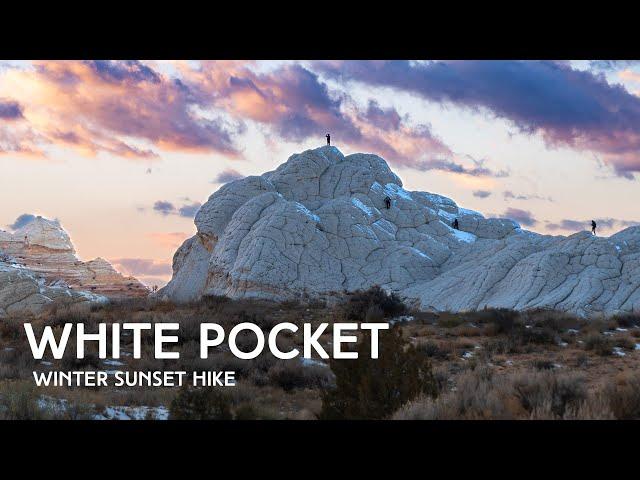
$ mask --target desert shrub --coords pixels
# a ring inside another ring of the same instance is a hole
[[[254,403],[243,403],[236,408],[234,412],[234,420],[267,420],[276,419],[277,417],[273,412],[269,410],[253,404]]]
[[[626,335],[623,335],[616,337],[612,340],[616,346],[626,350],[635,350],[636,343],[630,336]]]
[[[640,325],[640,317],[638,314],[630,313],[620,314],[614,315],[611,319],[615,326],[625,328],[631,328],[637,325]]]
[[[179,391],[171,403],[169,410],[169,418],[173,420],[228,420],[232,419],[231,406],[231,401],[225,394],[214,388],[195,388],[184,385]]]
[[[532,361],[532,366],[537,370],[551,370],[554,368],[554,364],[552,361],[543,359],[540,359]]]
[[[347,300],[337,307],[338,312],[345,321],[355,321],[359,322],[366,318],[367,314],[372,307],[377,307],[382,313],[383,318],[388,318],[406,314],[407,308],[397,295],[394,292],[388,293],[378,286],[374,286],[365,291],[358,291],[350,294]]]
[[[227,304],[230,300],[228,297],[215,295],[203,295],[200,301],[199,306],[200,306],[209,310],[219,311],[223,305]]]
[[[507,309],[486,309],[474,313],[472,318],[469,319],[475,323],[487,324],[487,335],[509,334],[519,323],[520,314],[516,311]]]
[[[547,328],[556,333],[563,332],[570,328],[578,329],[584,324],[584,320],[578,318],[570,314],[563,312],[551,310],[532,310],[534,311],[529,311],[524,314],[526,322],[536,327]]]
[[[16,340],[20,338],[24,331],[23,328],[23,323],[16,321],[13,319],[3,319],[0,323],[0,339],[7,341]]]
[[[406,404],[395,413],[392,418],[397,419],[510,419],[553,418],[576,418],[580,415],[587,415],[591,418],[608,418],[608,411],[595,403],[587,404],[590,400],[583,378],[573,375],[560,375],[550,372],[529,372],[513,375],[497,376],[484,366],[460,374],[456,383],[456,389],[434,398],[424,396]],[[601,408],[602,412],[596,412],[597,408]]]
[[[570,408],[576,409],[587,397],[587,391],[584,379],[580,376],[569,374],[560,375],[550,372],[522,374],[513,379],[513,387],[516,395],[524,409],[531,413],[538,409],[547,409],[561,419]]]
[[[594,332],[587,335],[584,339],[584,346],[585,350],[593,351],[595,353],[602,356],[608,356],[612,355],[613,351],[614,344],[612,340],[603,335],[599,333]]]
[[[455,328],[460,326],[466,323],[466,319],[460,314],[444,312],[439,315],[437,322],[437,326],[444,328]]]
[[[398,420],[440,420],[463,419],[502,419],[515,418],[509,410],[510,406],[504,397],[504,378],[495,378],[488,369],[481,367],[463,373],[458,376],[455,390],[450,391],[435,398],[423,395],[404,405],[393,414],[392,418]]]
[[[604,394],[616,419],[640,419],[640,373],[629,373],[621,374],[607,384],[604,389]]]
[[[371,359],[371,338],[369,334],[364,334],[356,348],[358,359],[341,360],[331,359],[330,364],[336,378],[336,387],[322,390],[322,408],[319,416],[323,419],[382,419],[387,417],[405,403],[421,394],[436,396],[437,391],[429,360],[414,347],[408,344],[403,338],[398,328],[380,334],[379,341],[379,358]]]
[[[451,349],[444,348],[438,343],[434,341],[428,340],[427,341],[421,342],[416,345],[417,350],[423,354],[430,358],[441,360],[446,360],[450,358]]]
[[[60,365],[63,370],[78,370],[90,368],[92,367],[97,369],[100,368],[100,360],[98,356],[95,352],[85,349],[84,358],[77,358],[76,346],[76,342],[75,338],[70,338],[66,348]]]
[[[529,328],[525,327],[517,329],[515,336],[519,338],[522,345],[532,344],[539,345],[548,345],[555,344],[557,339],[555,332],[551,328],[545,327],[537,327],[533,326]]]
[[[44,418],[44,414],[38,403],[39,396],[35,386],[30,381],[9,381],[0,383],[0,419],[9,420],[36,420]]]
[[[36,364],[36,361],[33,357],[29,349],[15,348],[2,348],[0,351],[0,379],[19,379],[30,375]]]
[[[328,388],[332,383],[332,374],[329,368],[313,365],[305,366],[296,360],[280,361],[269,370],[267,376],[270,383],[281,388],[286,391],[290,391],[294,389],[313,388]]]

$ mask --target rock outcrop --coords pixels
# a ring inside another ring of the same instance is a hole
[[[509,219],[487,218],[476,212],[459,207],[451,199],[432,193],[407,191],[382,158],[368,154],[343,155],[337,148],[328,146],[293,155],[274,171],[228,183],[212,195],[195,216],[197,234],[183,243],[174,256],[172,280],[158,295],[177,301],[191,301],[207,295],[285,299],[331,295],[377,285],[397,292],[425,309],[458,311],[497,307],[520,309],[553,308],[585,315],[640,310],[640,227],[632,227],[608,238],[595,237],[584,231],[568,237],[542,235],[521,229],[518,223]],[[456,218],[460,229],[451,228]],[[386,209],[386,196],[392,201]]]
[[[47,285],[45,280],[22,266],[5,262],[0,262],[0,319],[12,316],[29,314],[34,315],[41,313],[51,304],[82,304],[101,303],[107,301],[106,297],[82,291],[72,290],[62,282]]]
[[[7,285],[9,281],[17,281],[25,286],[29,292],[44,289],[38,293],[48,298],[55,297],[66,299],[68,295],[59,292],[68,292],[72,299],[82,301],[87,299],[107,297],[114,298],[147,296],[149,292],[147,288],[135,278],[122,276],[107,261],[100,258],[86,262],[79,260],[76,256],[74,247],[68,235],[57,221],[38,217],[12,233],[0,231],[0,264],[3,268],[4,275],[0,280],[0,287],[7,301],[14,301],[21,295],[14,295]],[[12,304],[12,309],[17,310],[21,304]]]

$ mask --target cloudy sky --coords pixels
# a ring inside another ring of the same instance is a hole
[[[294,62],[106,61],[14,62],[0,62],[0,228],[11,229],[22,214],[57,218],[72,237],[80,258],[107,257],[122,271],[137,276],[150,285],[170,279],[172,252],[194,232],[193,217],[200,204],[224,182],[273,169],[293,153],[324,144],[327,131],[343,153],[370,152],[383,156],[403,180],[406,188],[436,192],[453,198],[458,204],[490,216],[505,216],[519,221],[524,228],[551,234],[566,234],[587,228],[593,217],[607,235],[640,221],[640,63],[625,61],[437,61],[298,61]]]

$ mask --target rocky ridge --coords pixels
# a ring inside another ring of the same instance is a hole
[[[52,302],[70,303],[101,302],[111,298],[138,297],[148,295],[148,289],[133,277],[126,277],[117,272],[108,261],[98,258],[84,263],[76,257],[75,249],[68,235],[57,221],[37,216],[34,220],[12,233],[0,230],[0,317],[23,312],[37,313]]]
[[[453,200],[433,193],[405,190],[400,180],[381,157],[369,154],[343,155],[337,148],[327,146],[294,155],[273,171],[228,183],[213,194],[195,216],[197,234],[183,243],[174,256],[172,280],[158,295],[176,301],[191,301],[206,295],[284,299],[327,296],[377,285],[395,292],[424,309],[458,311],[497,307],[518,309],[551,308],[587,316],[640,310],[640,227],[631,227],[608,238],[580,232],[567,237],[544,235],[524,230],[512,219],[486,218],[478,212],[459,207]],[[386,208],[385,197],[391,198],[390,208]],[[456,218],[460,229],[451,228]]]

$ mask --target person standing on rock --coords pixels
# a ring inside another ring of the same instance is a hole
[[[391,200],[389,196],[386,196],[384,200],[386,208],[386,209],[390,209],[391,205]]]
[[[593,219],[591,222],[592,231],[592,235],[596,236],[596,229],[597,225],[595,221]]]
[[[457,230],[459,230],[459,223],[457,218],[455,218],[453,224],[453,228]]]
[[[331,138],[329,133],[326,134],[327,145],[328,145],[332,144],[330,142]]]

